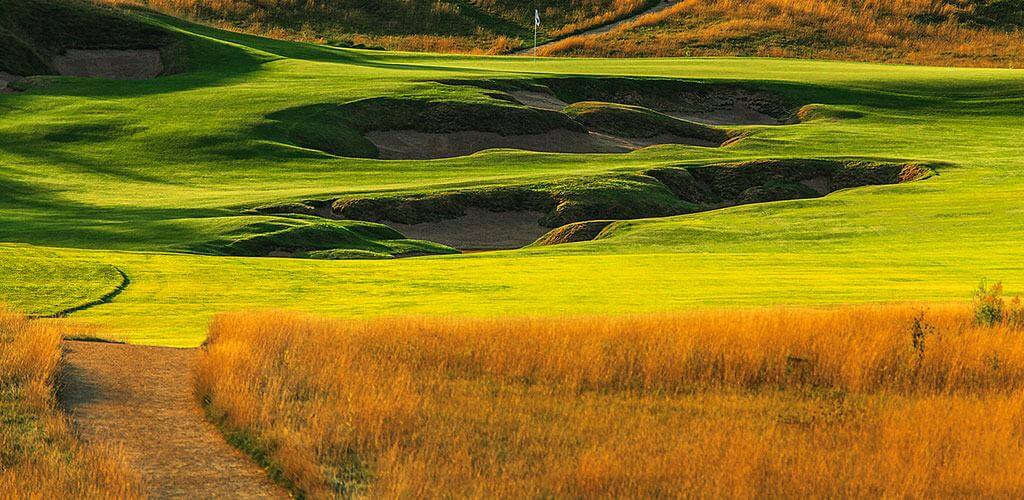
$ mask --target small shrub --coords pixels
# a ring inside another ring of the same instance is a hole
[[[974,294],[974,321],[976,325],[990,327],[1002,323],[1004,319],[1006,307],[1005,300],[1003,297],[1003,286],[1001,282],[989,286],[987,282],[983,280]]]
[[[917,356],[918,364],[924,358],[925,350],[925,343],[928,336],[934,332],[935,328],[926,321],[925,316],[926,312],[922,310],[914,317],[911,328],[911,339],[912,347]]]

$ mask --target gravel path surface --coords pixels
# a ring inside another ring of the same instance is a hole
[[[70,341],[66,345],[66,363],[60,396],[62,403],[72,415],[76,428],[85,441],[121,444],[133,466],[137,468],[149,495],[154,498],[288,498],[287,494],[267,478],[263,470],[225,441],[217,428],[205,420],[203,412],[193,396],[191,376],[195,350]]]

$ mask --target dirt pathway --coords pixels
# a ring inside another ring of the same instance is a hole
[[[598,35],[611,32],[625,24],[634,21],[640,17],[650,14],[659,12],[672,6],[679,0],[665,0],[652,7],[628,17],[619,20],[611,23],[595,27],[572,35],[567,37],[551,41],[537,46],[537,51],[567,38],[573,38],[581,36]],[[515,55],[533,55],[535,49],[532,47],[515,52]]]
[[[270,481],[262,470],[240,452],[225,442],[218,430],[204,419],[204,414],[192,395],[191,373],[196,351],[192,350],[86,342],[67,342],[65,376],[60,399],[70,412],[81,435],[86,441],[122,444],[131,463],[139,472],[150,496],[156,498],[287,498],[285,492]]]

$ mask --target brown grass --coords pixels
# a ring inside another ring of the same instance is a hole
[[[947,65],[993,66],[1019,66],[1024,60],[1024,32],[997,27],[990,28],[964,22],[976,14],[974,3],[937,0],[864,1],[858,0],[683,0],[669,9],[643,17],[606,35],[573,37],[545,47],[542,55],[637,56],[671,56],[748,55],[774,57],[797,57],[865,61]]]
[[[700,312],[661,316],[467,320],[406,318],[361,322],[320,319],[280,311],[218,316],[197,367],[197,389],[211,413],[235,436],[243,436],[280,469],[286,481],[314,498],[361,492],[374,496],[505,496],[509,497],[656,496],[699,497],[740,496],[930,496],[943,495],[1018,496],[1024,493],[1024,415],[1024,334],[1008,324],[975,327],[968,307],[931,307],[923,316],[919,307],[895,306],[818,310],[794,309]]]
[[[55,325],[31,321],[22,316],[0,308],[0,455],[2,459],[0,470],[0,490],[6,498],[142,498],[137,479],[128,469],[119,451],[86,446],[77,441],[65,416],[57,409],[55,401],[55,381],[61,364],[61,335]]]

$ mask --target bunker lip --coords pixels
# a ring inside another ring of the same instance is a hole
[[[538,244],[561,244],[597,238],[612,221],[679,215],[738,205],[820,197],[839,190],[872,185],[887,185],[916,181],[930,176],[934,171],[928,164],[917,162],[886,162],[846,159],[782,159],[706,165],[655,168],[639,174],[602,178],[600,183],[577,178],[568,185],[585,187],[570,189],[564,184],[547,184],[406,195],[320,200],[258,208],[261,213],[275,214],[302,213],[333,219],[368,221],[386,224],[407,237],[441,243],[459,250],[490,250],[519,248],[534,242]]]
[[[558,111],[569,105],[585,101],[597,101],[642,107],[682,119],[710,125],[780,125],[796,123],[801,119],[796,112],[807,102],[797,102],[767,89],[747,84],[706,82],[666,78],[589,77],[553,77],[534,79],[456,80],[437,80],[441,84],[473,87],[502,92],[525,106]]]

